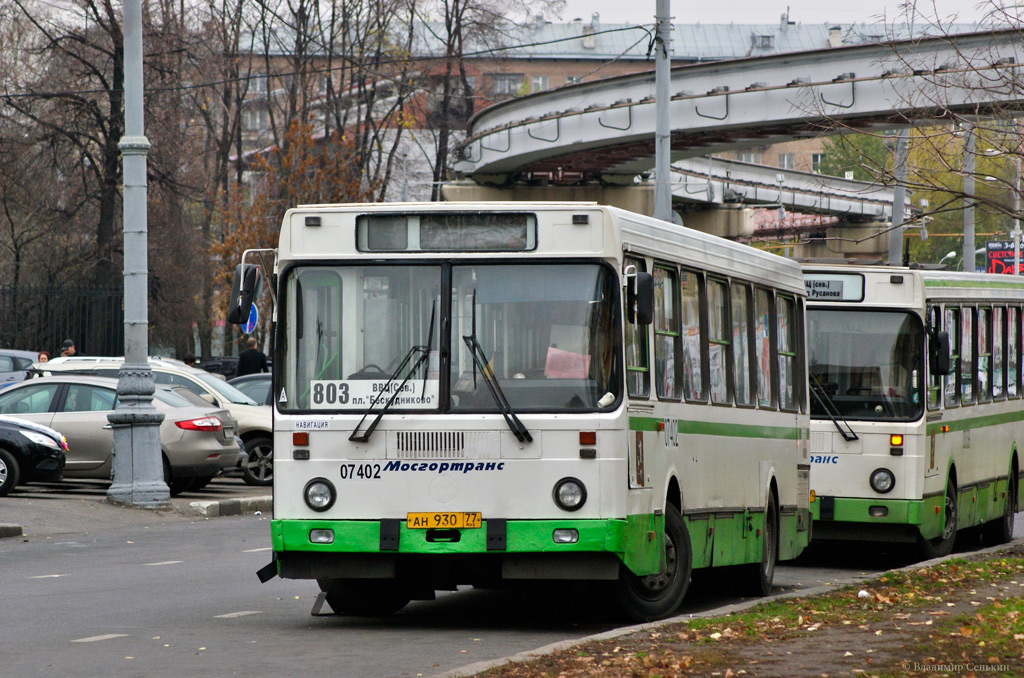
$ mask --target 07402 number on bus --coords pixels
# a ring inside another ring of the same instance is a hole
[[[340,475],[343,480],[354,479],[380,479],[382,467],[377,463],[367,463],[359,464],[351,463],[349,464],[342,464],[340,468]]]

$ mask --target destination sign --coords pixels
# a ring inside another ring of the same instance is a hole
[[[808,301],[859,302],[863,300],[864,292],[864,281],[862,276],[858,274],[840,274],[806,273],[804,277]]]

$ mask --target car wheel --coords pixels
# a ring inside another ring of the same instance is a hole
[[[243,465],[242,472],[244,481],[248,484],[255,485],[271,485],[273,481],[273,444],[271,438],[261,436],[248,439],[245,443],[247,458]]]
[[[0,496],[6,496],[17,486],[20,476],[20,469],[17,462],[11,453],[4,449],[0,448]]]
[[[168,460],[164,456],[163,461],[164,479],[169,489],[169,493],[172,497],[177,496],[191,488],[193,477],[175,478]]]

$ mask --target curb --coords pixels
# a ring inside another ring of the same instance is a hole
[[[21,525],[9,524],[0,524],[0,539],[4,538],[19,537],[23,535],[23,530]]]
[[[229,499],[214,501],[197,501],[191,502],[182,510],[186,513],[206,517],[218,517],[248,513],[273,512],[273,496],[260,496],[235,499]]]
[[[699,613],[686,613],[662,620],[618,628],[572,640],[561,641],[501,658],[477,662],[434,675],[430,678],[468,678],[486,670],[514,663],[527,661],[592,641],[606,640],[636,632],[694,619],[716,617],[746,610],[768,601],[807,597],[811,597],[878,577],[881,573],[875,574],[855,575],[822,585],[761,598],[755,598]],[[1018,537],[1005,544],[964,552],[960,552],[890,570],[889,572],[911,571],[969,555],[985,555],[1010,549],[1022,542]]]

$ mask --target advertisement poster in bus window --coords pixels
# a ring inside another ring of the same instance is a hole
[[[1018,328],[1018,310],[1015,308],[1008,308],[1007,313],[1007,393],[1009,397],[1016,397],[1018,393],[1017,381],[1018,379],[1018,350],[1017,346]]]
[[[945,378],[945,386],[944,397],[946,406],[955,406],[959,401],[956,380],[956,376],[959,369],[958,360],[959,332],[959,309],[947,308],[945,312],[945,326],[949,335],[950,371]]]
[[[726,359],[725,352],[725,346],[718,344],[711,344],[709,348],[710,354],[709,374],[710,380],[710,392],[713,403],[722,403],[727,402]]]
[[[1004,356],[1003,347],[1004,310],[1000,306],[993,310],[992,362],[993,360],[993,370],[992,393],[993,397],[1001,397],[1003,394],[1003,360]]]
[[[770,378],[771,374],[770,337],[771,320],[766,292],[758,291],[755,296],[755,346],[758,372],[757,389],[759,405],[770,407],[772,403]]]
[[[961,388],[961,401],[966,404],[974,401],[973,380],[971,370],[973,362],[973,349],[972,345],[973,335],[971,309],[964,309],[961,314],[960,353]]]
[[[990,309],[979,309],[978,339],[977,354],[977,368],[978,398],[983,400],[990,398],[989,383],[990,350],[989,333],[989,323]]]
[[[793,406],[793,398],[791,370],[791,357],[780,353],[792,351],[789,331],[791,302],[786,299],[778,298],[778,307],[777,322],[779,361],[779,387],[780,407],[789,408]]]

